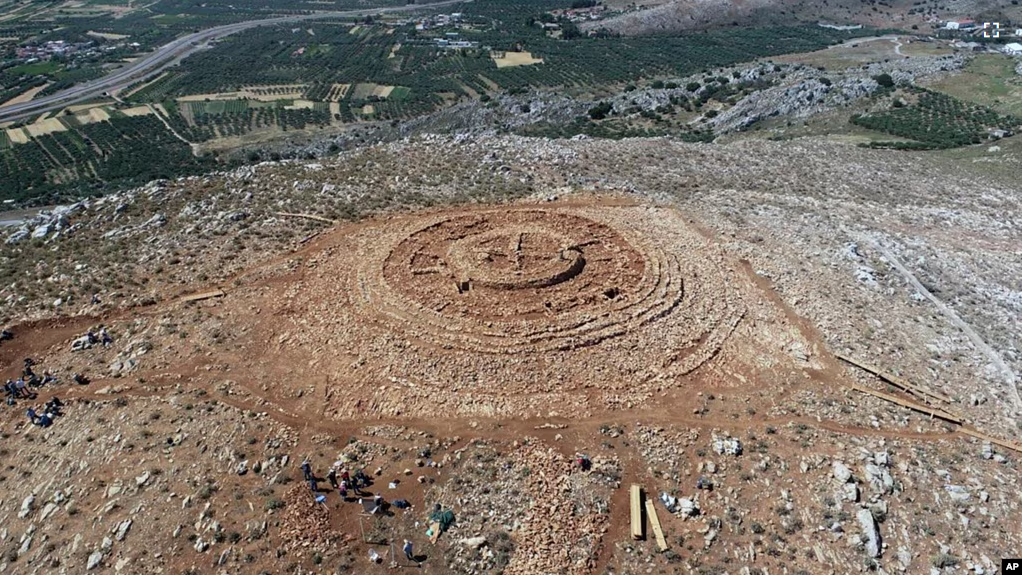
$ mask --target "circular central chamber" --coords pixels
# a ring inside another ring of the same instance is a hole
[[[481,234],[471,235],[451,243],[445,261],[452,273],[458,290],[463,292],[474,287],[507,290],[548,287],[574,278],[583,271],[585,260],[582,251],[569,236],[534,226],[524,227],[502,227]]]

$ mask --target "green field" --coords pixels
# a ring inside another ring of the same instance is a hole
[[[459,38],[504,51],[521,42],[525,50],[544,60],[544,65],[497,68],[488,48],[443,50],[434,41],[446,31],[419,33],[409,24],[359,21],[359,33],[349,34],[353,18],[336,18],[243,31],[185,59],[174,70],[135,94],[120,96],[130,104],[159,103],[168,111],[164,119],[188,142],[241,141],[249,134],[324,128],[336,123],[361,121],[363,104],[373,104],[372,119],[396,122],[422,116],[461,99],[492,98],[501,93],[525,94],[534,89],[553,89],[567,93],[616,91],[626,84],[678,77],[786,53],[816,50],[872,31],[841,32],[808,25],[721,30],[636,38],[586,37],[564,40],[549,37],[529,21],[535,15],[570,5],[571,0],[476,0],[460,8],[471,27],[458,29]],[[125,173],[136,151],[119,148],[138,145],[144,128],[167,138],[175,153],[166,160],[147,155],[147,168],[167,176],[192,172],[212,160],[190,158],[188,145],[173,137],[155,117],[125,118],[118,115],[109,123],[76,127],[69,133],[56,134],[5,150],[0,167],[0,197],[38,198],[95,188],[97,177],[103,189],[137,180]],[[59,19],[69,40],[93,29],[129,35],[147,49],[195,29],[233,21],[326,8],[303,0],[284,0],[271,6],[261,0],[166,0],[114,20],[107,18]],[[245,86],[276,86],[306,84],[304,98],[316,102],[311,109],[287,110],[288,101],[215,100],[177,103],[176,98],[188,95],[233,92]],[[10,68],[0,80],[0,86],[13,95],[48,80],[54,83],[47,91],[63,88],[96,73],[98,66],[61,70],[57,63],[40,63],[19,71],[36,76],[12,78]],[[677,131],[677,120],[646,118],[639,127],[609,123],[543,128],[558,137],[581,133],[616,137]],[[351,86],[333,114],[325,101],[339,83]],[[72,135],[79,133],[107,146],[100,151],[80,147]],[[340,10],[360,6],[364,0],[336,0],[330,8]],[[372,97],[375,86],[396,86],[386,99]],[[56,172],[77,176],[84,183],[68,183],[49,177]],[[407,0],[375,0],[374,5],[404,5]],[[65,150],[75,150],[74,159],[62,155]],[[26,23],[25,31],[38,30],[38,26]],[[402,48],[389,58],[396,43]],[[51,34],[38,40],[59,39]]]
[[[853,124],[906,139],[911,142],[874,142],[871,146],[904,149],[939,149],[952,148],[982,143],[989,138],[989,131],[996,130],[1012,131],[1020,125],[1020,118],[1012,115],[1001,115],[991,108],[962,101],[942,93],[916,87],[910,87],[891,92],[890,108],[864,114],[856,114],[849,120]]]
[[[160,24],[176,24],[193,20],[192,16],[184,14],[162,14],[151,17],[152,20]]]
[[[328,54],[334,49],[330,44],[314,44],[307,47],[303,54],[303,57],[310,58]]]
[[[178,105],[187,107],[190,114],[194,116],[205,115],[211,115],[230,114],[243,112],[257,104],[264,104],[261,102],[252,102],[245,100],[239,99],[235,100],[188,101]],[[265,104],[274,105],[273,101]]]
[[[68,198],[102,193],[137,185],[159,178],[168,178],[186,174],[199,174],[217,168],[216,159],[193,156],[190,148],[172,135],[157,118],[151,116],[113,117],[108,121],[76,126],[70,130],[33,138],[27,143],[0,149],[0,198],[11,198],[38,204],[55,203]]]
[[[961,72],[949,76],[931,84],[928,87],[966,101],[987,106],[1003,114],[1019,114],[1023,101],[1019,76],[1015,74],[1014,68],[1017,58],[993,54],[981,54],[970,60]]]
[[[62,68],[61,64],[55,61],[44,61],[12,67],[4,72],[13,75],[30,75],[53,74]]]
[[[394,100],[405,100],[410,96],[411,92],[409,88],[401,86],[396,86],[389,95],[389,99]]]

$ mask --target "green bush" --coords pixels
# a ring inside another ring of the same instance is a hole
[[[613,105],[608,102],[600,102],[599,104],[589,109],[587,113],[590,118],[594,120],[600,120],[605,118],[613,109]]]

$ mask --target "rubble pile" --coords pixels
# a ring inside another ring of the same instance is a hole
[[[300,484],[288,490],[282,497],[284,505],[279,517],[279,533],[282,548],[286,551],[297,554],[305,554],[313,550],[323,551],[334,548],[343,548],[353,536],[330,527],[330,515],[328,507],[316,502],[306,485]]]

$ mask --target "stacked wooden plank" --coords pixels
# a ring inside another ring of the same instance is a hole
[[[646,507],[646,511],[651,523],[652,530],[654,534],[658,548],[658,550],[662,552],[668,549],[668,547],[659,521],[653,499],[646,499],[645,503]]]
[[[640,541],[643,537],[642,498],[642,490],[641,486],[637,484],[633,484],[630,489],[631,526],[631,534],[633,539]]]

